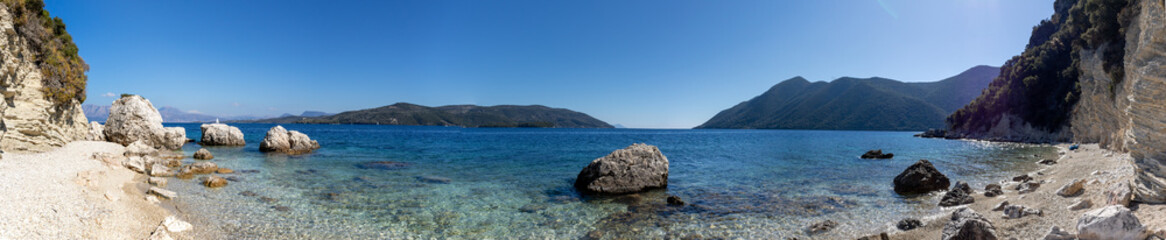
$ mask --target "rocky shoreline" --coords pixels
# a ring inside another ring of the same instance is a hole
[[[969,186],[973,190],[968,194],[973,202],[944,207],[946,214],[902,221],[898,225],[913,223],[906,231],[899,228],[888,228],[889,239],[950,239],[954,226],[966,225],[967,212],[974,212],[991,225],[996,239],[1075,239],[1071,237],[1087,238],[1086,233],[1096,233],[1096,229],[1085,220],[1112,208],[1128,209],[1144,229],[1136,239],[1159,239],[1166,234],[1166,206],[1131,203],[1129,182],[1134,179],[1134,171],[1129,154],[1118,153],[1099,148],[1097,144],[1080,145],[1076,150],[1070,150],[1070,144],[1058,144],[1060,158],[1055,160],[1042,160],[1040,169],[1029,173],[982,186]],[[878,233],[868,239],[879,239]],[[953,191],[936,197],[949,195]]]

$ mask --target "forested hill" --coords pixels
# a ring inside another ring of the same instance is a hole
[[[952,77],[937,82],[908,83],[882,78],[840,78],[830,82],[811,82],[799,76],[777,84],[761,95],[721,112],[697,128],[793,129],[872,130],[925,130],[931,128],[943,128],[945,117],[974,99],[999,72],[999,68],[987,66],[976,66]]]
[[[614,128],[607,123],[594,118],[586,114],[562,108],[553,108],[537,105],[526,106],[506,105],[491,106],[457,105],[434,107],[423,106],[407,103],[397,103],[390,105],[376,108],[344,112],[329,116],[313,117],[305,117],[297,116],[249,121],[259,123],[299,123],[322,124],[366,124],[399,125],[450,126],[475,127],[544,127],[567,128]]]

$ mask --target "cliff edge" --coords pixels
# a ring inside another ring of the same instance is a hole
[[[58,63],[47,61],[42,51],[57,50],[47,46],[53,44],[62,45],[59,39],[48,39],[54,41],[49,43],[41,42],[39,47],[18,28],[20,17],[11,10],[14,3],[4,2],[0,6],[0,86],[0,91],[3,95],[0,105],[0,150],[19,152],[40,152],[63,146],[67,143],[75,140],[84,139],[89,126],[80,106],[84,98],[84,70],[80,76],[69,76],[65,78],[75,81],[80,79],[79,93],[75,82],[68,84],[74,90],[60,91],[60,78],[46,79],[46,72],[53,74],[75,74],[74,69],[66,70],[45,68]],[[64,32],[64,27],[58,17],[55,21],[61,24],[55,31]],[[41,10],[36,17],[41,18],[46,11]],[[72,46],[70,40],[63,46]],[[76,50],[72,48],[72,54],[76,55]],[[81,61],[81,67],[86,68]]]

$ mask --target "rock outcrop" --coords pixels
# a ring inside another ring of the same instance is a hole
[[[200,143],[207,146],[245,146],[244,134],[236,127],[226,125],[226,124],[215,123],[213,124],[202,124],[200,128],[201,128],[202,135]]]
[[[953,212],[949,222],[943,227],[941,240],[993,240],[997,239],[995,228],[985,217],[968,208],[962,208]]]
[[[87,139],[90,126],[84,115],[80,101],[73,99],[66,103],[57,104],[49,100],[44,91],[44,76],[42,70],[31,56],[36,56],[30,41],[16,32],[14,18],[7,6],[0,6],[0,47],[0,75],[0,92],[3,96],[0,100],[0,151],[17,152],[40,152],[63,146],[68,142]]]
[[[624,149],[614,151],[608,155],[594,160],[579,173],[574,185],[579,191],[586,193],[611,194],[620,194],[637,192],[649,189],[666,187],[668,183],[669,160],[660,152],[657,147],[641,143],[632,145]]]
[[[899,194],[917,194],[946,189],[950,184],[950,180],[940,172],[927,160],[921,160],[910,166],[893,179],[894,187],[894,191]]]
[[[1113,205],[1084,213],[1077,221],[1078,238],[1083,239],[1091,240],[1096,239],[1111,239],[1115,240],[1124,239],[1144,239],[1145,228],[1134,214],[1130,210],[1123,206]]]
[[[259,148],[261,152],[280,152],[290,154],[302,154],[310,152],[320,148],[319,144],[315,140],[311,140],[307,135],[294,130],[289,131],[280,126],[275,126],[268,131],[264,139],[260,144]]]
[[[186,142],[185,131],[182,127],[163,127],[161,116],[149,100],[137,95],[126,95],[115,101],[110,109],[110,115],[106,123],[104,132],[108,141],[126,145],[140,140],[154,148],[167,149],[179,149]]]
[[[90,122],[90,126],[88,134],[85,139],[91,141],[107,141],[104,132],[104,127],[101,123],[95,122]]]

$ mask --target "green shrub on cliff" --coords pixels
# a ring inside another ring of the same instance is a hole
[[[1070,112],[1079,99],[1080,51],[1085,50],[1098,50],[1104,48],[1103,68],[1114,80],[1115,84],[1122,81],[1125,39],[1124,30],[1131,20],[1132,14],[1136,12],[1128,0],[1057,0],[1054,4],[1055,12],[1053,16],[1034,27],[1028,45],[1023,53],[1010,59],[1002,66],[1000,74],[978,98],[947,118],[948,128],[958,133],[972,133],[985,131],[995,124],[1005,115],[1013,115],[1029,123],[1034,127],[1049,132],[1054,132],[1067,125]]]
[[[27,39],[34,54],[33,59],[40,69],[43,76],[43,90],[48,100],[60,106],[74,99],[84,103],[87,78],[85,73],[90,68],[78,54],[78,48],[74,43],[71,36],[67,31],[63,20],[58,17],[51,17],[48,11],[43,9],[44,5],[43,0],[1,0],[12,14],[17,34]]]

